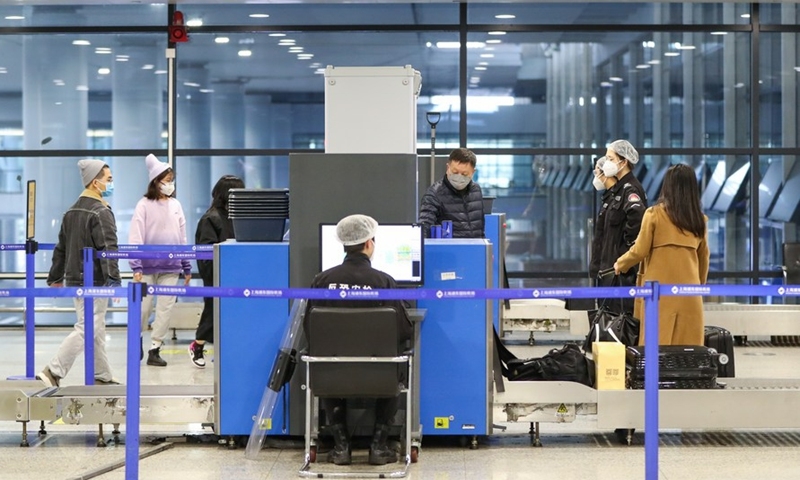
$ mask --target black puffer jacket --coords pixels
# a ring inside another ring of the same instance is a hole
[[[228,213],[226,209],[212,207],[204,214],[198,222],[195,237],[195,244],[214,244],[223,242],[234,237],[234,232],[232,222],[228,217]],[[205,285],[209,286],[213,285],[213,260],[197,260],[198,268]]]
[[[453,238],[484,238],[484,223],[483,198],[480,186],[471,181],[464,190],[458,191],[450,183],[445,176],[442,180],[438,181],[429,187],[422,199],[420,209],[419,223],[424,226],[426,236],[429,236],[429,230],[431,225],[441,225],[442,221],[449,220],[453,222]]]

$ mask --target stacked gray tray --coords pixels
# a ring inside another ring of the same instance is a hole
[[[233,223],[235,239],[241,242],[281,242],[284,236],[289,215],[289,189],[230,189],[228,200],[228,214]]]

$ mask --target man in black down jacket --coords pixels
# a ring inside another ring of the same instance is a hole
[[[82,252],[84,248],[92,248],[98,251],[118,251],[117,231],[114,215],[106,200],[113,191],[113,179],[110,168],[102,160],[84,159],[78,162],[84,190],[73,206],[64,214],[47,281],[51,287],[69,287],[84,286]],[[84,298],[73,298],[77,319],[74,329],[61,344],[56,354],[37,377],[50,387],[59,386],[60,380],[65,377],[84,348]],[[113,378],[106,351],[105,317],[109,298],[94,297],[93,304],[95,384],[118,384],[119,382]],[[121,283],[118,260],[105,258],[93,260],[93,278],[95,287],[119,287]]]
[[[476,157],[473,152],[465,148],[454,149],[450,154],[445,177],[431,185],[423,197],[420,208],[419,223],[423,225],[427,236],[432,225],[441,225],[442,221],[449,220],[453,222],[453,238],[484,238],[484,222],[483,199],[481,188],[472,181],[476,166]]]
[[[397,288],[396,281],[389,275],[371,267],[371,258],[375,250],[375,233],[379,224],[372,218],[365,215],[351,215],[343,219],[337,224],[336,231],[337,238],[343,244],[346,255],[342,264],[320,273],[313,280],[311,287],[339,290],[353,290],[390,289]],[[369,464],[381,465],[396,462],[398,453],[388,445],[389,423],[398,410],[399,397],[376,399],[376,407],[374,432],[369,451]],[[338,398],[320,398],[320,404],[325,413],[336,444],[328,455],[328,461],[340,465],[351,464],[351,454],[349,437],[346,425],[346,400]],[[397,329],[399,342],[404,346],[412,337],[412,327],[403,303],[399,301],[325,300],[310,300],[307,309],[317,306],[326,307],[360,308],[395,307],[402,315],[398,317]],[[304,327],[309,343],[315,339],[308,337],[308,327],[304,322]]]

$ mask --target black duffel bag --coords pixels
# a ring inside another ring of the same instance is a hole
[[[581,383],[588,386],[593,386],[595,377],[594,362],[586,358],[577,345],[568,344],[560,349],[553,349],[543,357],[524,360],[515,358],[507,361],[503,373],[505,377],[512,381],[568,381]]]

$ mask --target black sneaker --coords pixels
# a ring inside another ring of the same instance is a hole
[[[159,348],[155,348],[148,351],[147,365],[163,367],[167,366],[167,362],[160,357],[160,346]]]
[[[194,341],[190,345],[188,351],[189,355],[194,366],[201,369],[205,368],[206,365],[204,357],[204,344],[200,344]]]

